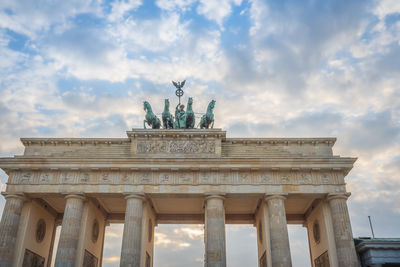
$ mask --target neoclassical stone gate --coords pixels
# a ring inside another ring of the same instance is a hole
[[[199,130],[153,130],[135,129],[127,132],[128,138],[21,138],[25,148],[24,155],[0,159],[0,167],[9,175],[7,190],[3,193],[6,202],[0,225],[0,266],[19,266],[35,260],[49,266],[54,243],[56,225],[62,225],[55,266],[101,266],[105,226],[116,221],[124,224],[120,266],[148,267],[153,265],[154,228],[157,224],[172,223],[196,223],[205,225],[205,266],[226,266],[225,237],[225,224],[235,224],[250,223],[257,227],[257,237],[259,266],[291,266],[287,224],[303,224],[308,230],[311,261],[314,266],[358,266],[346,201],[349,195],[345,186],[345,177],[352,167],[356,159],[332,155],[335,138],[226,138],[226,132],[219,129]]]

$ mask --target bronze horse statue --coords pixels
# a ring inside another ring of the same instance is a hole
[[[200,123],[200,129],[206,128],[207,129],[211,126],[212,129],[214,125],[214,117],[213,110],[215,106],[215,100],[213,100],[209,103],[206,114],[202,116]]]
[[[144,109],[146,112],[146,114],[144,122],[144,129],[146,129],[146,123],[154,129],[160,129],[161,123],[160,119],[152,112],[152,109],[150,105],[147,101],[144,101]]]
[[[174,127],[174,118],[170,112],[169,110],[170,102],[169,104],[169,99],[165,99],[165,103],[164,110],[162,113],[162,117],[163,127],[165,129],[173,129]]]
[[[195,115],[192,108],[193,100],[191,96],[188,100],[187,109],[185,115],[185,128],[188,129],[193,129],[195,124]]]

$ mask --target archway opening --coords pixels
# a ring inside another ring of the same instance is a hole
[[[257,229],[253,225],[243,224],[226,224],[226,244],[227,262],[227,266],[232,267],[244,267],[242,266],[253,267],[251,266],[258,267],[257,254]]]
[[[288,231],[290,243],[290,248],[292,263],[292,267],[298,267],[311,266],[310,255],[309,244],[307,232],[307,228],[301,225],[297,224],[288,224]]]
[[[58,246],[60,234],[61,232],[61,225],[59,225],[56,227],[56,231],[55,233],[53,246],[52,250],[51,259],[51,265],[49,266],[53,267],[55,263],[55,260]]]
[[[123,230],[124,224],[122,223],[113,223],[108,226],[106,226],[104,244],[103,252],[102,267],[120,267],[120,259],[122,243]]]
[[[188,266],[195,267],[204,267],[204,225],[200,224],[160,224],[155,228],[154,257],[153,267],[184,267]]]

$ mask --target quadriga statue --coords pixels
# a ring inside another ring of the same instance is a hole
[[[178,104],[175,111],[175,119],[172,115],[169,110],[170,104],[169,99],[165,99],[164,111],[162,113],[162,123],[164,129],[191,129],[195,128],[195,114],[193,110],[193,98],[189,97],[187,105],[187,111],[184,110],[185,106],[182,104]],[[146,122],[153,129],[160,129],[161,125],[160,119],[154,114],[150,105],[146,100],[144,103],[144,109],[146,112],[144,123],[144,127],[146,130]],[[200,129],[204,129],[213,128],[214,124],[214,117],[213,110],[216,102],[217,101],[213,100],[209,103],[206,114],[201,117],[200,125]]]

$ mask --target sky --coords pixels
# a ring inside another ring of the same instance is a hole
[[[83,0],[56,1],[51,0],[1,0],[0,5],[0,157],[7,157],[24,153],[19,137],[126,137],[125,130],[143,127],[143,101],[148,99],[156,115],[162,112],[165,98],[169,98],[172,108],[178,103],[171,80],[180,81],[186,79],[184,101],[193,96],[193,110],[203,114],[210,100],[215,99],[215,127],[225,129],[228,137],[338,137],[333,154],[359,158],[346,178],[347,188],[352,194],[348,202],[354,237],[371,236],[367,216],[371,215],[376,237],[400,237],[400,107],[400,0],[394,0],[264,0],[158,0],[154,1],[136,0],[121,1]],[[201,266],[204,250],[202,226],[159,225],[156,229],[155,267]],[[257,266],[255,227],[228,225],[227,230],[228,266]],[[293,266],[307,266],[309,262],[305,230],[300,226],[289,226]],[[107,230],[104,258],[104,267],[118,266],[122,231],[121,225],[111,225]],[[2,171],[0,177],[2,191],[8,176]],[[5,203],[1,197],[0,212]]]

